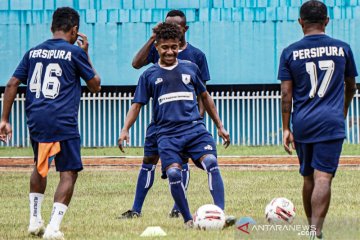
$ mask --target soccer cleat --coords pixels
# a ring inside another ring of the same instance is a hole
[[[193,220],[190,220],[184,223],[185,224],[185,228],[188,229],[193,229],[194,227],[194,225]]]
[[[44,231],[43,239],[50,240],[65,240],[64,235],[60,230],[57,230],[53,229],[49,224],[46,228],[45,233]]]
[[[120,217],[117,218],[119,219],[130,219],[137,218],[141,217],[141,214],[132,210],[129,210],[127,211],[123,213],[122,213]]]
[[[237,219],[236,218],[236,217],[229,215],[230,216],[226,216],[225,219],[225,224],[223,228],[227,228],[231,226],[235,225]]]
[[[34,222],[30,222],[28,229],[28,233],[34,236],[40,236],[44,233],[45,229],[44,222],[43,220],[38,220]]]
[[[175,209],[172,209],[169,214],[169,217],[172,218],[179,218],[181,215],[180,211]]]

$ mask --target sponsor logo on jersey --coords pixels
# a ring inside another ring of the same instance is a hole
[[[182,80],[184,83],[185,84],[189,84],[191,79],[191,78],[189,74],[182,74]]]
[[[174,93],[170,93],[162,95],[158,98],[159,105],[161,105],[165,103],[176,101],[181,101],[188,100],[193,101],[194,99],[193,93],[191,92],[172,92]]]
[[[155,80],[155,85],[160,83],[164,81],[163,80],[162,78],[157,78],[156,82]]]
[[[208,145],[203,148],[206,150],[213,150],[213,147],[210,145]]]

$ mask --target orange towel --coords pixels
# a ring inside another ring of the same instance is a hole
[[[37,169],[39,173],[42,177],[46,177],[48,173],[49,169],[49,166],[51,162],[49,162],[49,158],[53,157],[54,156],[61,151],[59,142],[52,142],[50,143],[39,143],[38,146],[37,168]]]

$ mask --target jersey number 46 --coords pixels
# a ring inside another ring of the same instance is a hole
[[[45,98],[55,99],[59,94],[60,88],[60,82],[58,78],[62,75],[62,71],[58,63],[51,63],[47,65],[45,73],[43,83],[41,88],[41,79],[43,67],[43,63],[39,62],[35,64],[35,67],[29,84],[29,88],[31,92],[35,92],[36,94],[36,98],[40,98],[40,92],[42,92]]]

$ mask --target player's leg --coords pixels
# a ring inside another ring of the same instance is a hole
[[[183,160],[182,169],[181,174],[182,172],[182,179],[185,189],[186,193],[189,185],[190,177],[190,167],[188,163],[188,161],[189,157],[183,153],[181,155]],[[176,204],[175,202],[174,205],[172,209],[169,214],[170,217],[172,218],[176,218],[180,217],[180,213],[179,209]]]
[[[76,181],[77,180],[78,172],[82,170],[83,168],[80,155],[80,137],[75,139],[66,140],[60,142],[60,146],[61,150],[57,155],[55,159],[56,170],[60,173],[60,180],[56,191],[54,197],[54,201],[50,221],[46,228],[44,235],[44,239],[63,239],[63,234],[60,230],[60,226],[63,218],[67,210],[73,194]]]
[[[322,237],[322,233],[323,225],[329,207],[331,196],[331,186],[332,180],[336,172],[338,165],[340,156],[342,149],[343,139],[335,140],[324,142],[314,144],[314,155],[313,159],[312,166],[315,170],[314,175],[314,188],[311,200],[312,210],[311,223],[315,226],[316,230],[316,234],[318,237]]]
[[[133,205],[131,209],[121,214],[122,215],[118,218],[125,219],[140,217],[142,208],[144,202],[148,192],[152,186],[154,181],[155,175],[156,164],[158,163],[159,159],[155,125],[152,122],[147,129],[145,140],[144,149],[144,153],[143,162],[141,167],[139,173],[136,186],[136,190]]]
[[[296,145],[296,150],[299,160],[300,167],[299,171],[300,173],[303,177],[303,184],[302,195],[304,210],[308,220],[309,225],[311,225],[311,219],[312,211],[311,200],[314,187],[314,181],[313,176],[314,170],[311,164],[313,156],[313,144],[296,142],[295,147]]]
[[[30,179],[29,208],[30,206],[30,218],[29,223],[28,232],[33,235],[42,235],[45,229],[43,220],[41,214],[41,210],[42,202],[44,198],[44,194],[46,189],[47,179],[46,177],[44,178],[39,174],[36,166],[38,151],[38,143],[32,140],[31,141],[34,153],[34,159],[35,165],[32,173]]]
[[[183,217],[185,223],[191,225],[192,221],[192,216],[190,212],[186,196],[185,188],[182,181],[182,176],[181,172],[182,160],[179,154],[182,150],[183,146],[183,137],[170,137],[166,138],[164,137],[158,141],[159,152],[162,165],[162,169],[166,171],[167,177],[169,179],[169,183],[171,194]]]

